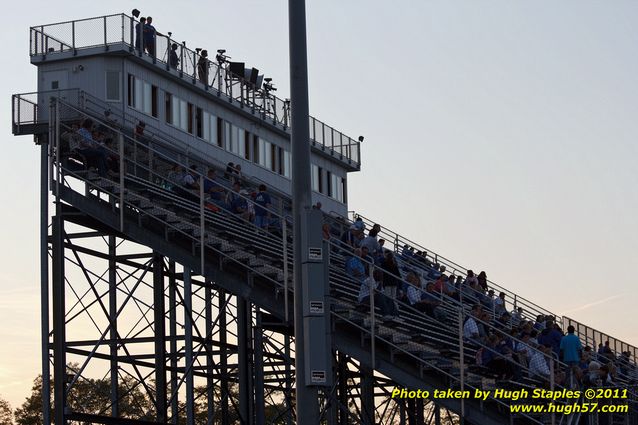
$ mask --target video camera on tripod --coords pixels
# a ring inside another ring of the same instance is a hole
[[[228,62],[229,59],[231,59],[231,57],[227,55],[225,55],[226,51],[225,49],[218,49],[217,52],[216,59],[219,65],[221,65]]]

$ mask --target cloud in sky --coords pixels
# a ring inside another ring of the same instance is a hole
[[[622,292],[621,294],[617,294],[603,299],[588,303],[582,305],[562,312],[562,315],[564,315],[585,310],[595,306],[610,302],[623,296]]]

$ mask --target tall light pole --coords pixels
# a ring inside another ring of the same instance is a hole
[[[309,248],[302,246],[302,237],[308,230],[302,217],[305,210],[311,207],[310,155],[309,130],[308,82],[306,32],[305,0],[289,0],[289,37],[291,92],[291,108],[292,188],[294,251],[294,314],[295,348],[296,401],[297,425],[315,425],[319,423],[319,414],[318,391],[316,387],[306,385],[306,354],[304,349],[303,286],[301,269],[302,255]]]

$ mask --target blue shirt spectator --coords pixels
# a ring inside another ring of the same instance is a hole
[[[562,355],[561,357],[564,362],[568,364],[577,364],[580,359],[580,354],[582,350],[582,345],[579,337],[574,334],[574,327],[570,325],[568,328],[568,334],[562,337],[560,344],[560,351]]]

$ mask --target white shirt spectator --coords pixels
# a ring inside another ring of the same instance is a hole
[[[548,380],[550,376],[550,370],[548,365],[544,354],[540,351],[534,350],[529,363],[529,371],[530,377],[539,376]]]
[[[464,338],[469,339],[477,338],[479,335],[479,331],[478,326],[476,322],[472,316],[469,316],[465,322],[463,328],[463,330]]]
[[[370,296],[370,289],[372,286],[375,290],[376,289],[378,285],[376,281],[371,277],[369,277],[364,280],[360,286],[358,298],[359,303],[360,303],[364,300],[363,299]]]
[[[365,247],[367,248],[369,253],[372,254],[377,252],[380,248],[378,241],[376,236],[367,236],[361,241],[360,246],[361,247]]]
[[[413,286],[409,286],[407,290],[407,296],[408,300],[412,306],[413,305],[421,300],[422,292],[417,288]]]

